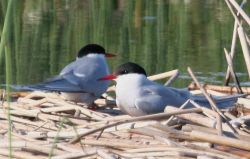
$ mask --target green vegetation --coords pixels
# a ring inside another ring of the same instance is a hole
[[[118,55],[114,60],[110,60],[111,68],[113,68],[121,63],[128,61],[134,61],[144,66],[150,75],[152,74],[178,68],[185,73],[187,65],[198,71],[207,72],[224,72],[226,69],[226,64],[223,52],[223,47],[229,47],[233,28],[233,19],[224,1],[208,0],[203,1],[195,0],[190,1],[174,0],[160,0],[156,1],[146,0],[132,0],[128,1],[112,0],[105,1],[99,0],[91,0],[87,1],[77,0],[46,0],[26,1],[14,0],[12,16],[7,14],[7,0],[2,0],[0,4],[0,27],[3,31],[0,35],[4,41],[4,35],[7,31],[9,35],[11,58],[11,73],[13,76],[11,83],[23,84],[40,82],[44,79],[57,74],[61,68],[74,59],[77,51],[84,45],[88,43],[98,43],[105,46],[108,52],[112,52]],[[244,62],[241,54],[237,54],[236,71],[245,72]],[[5,15],[14,21],[14,22],[4,24],[4,19]],[[5,83],[5,73],[1,73],[0,77],[1,83]],[[178,86],[185,86],[187,82],[184,83],[180,82]],[[5,72],[4,67],[0,67],[0,72]],[[3,24],[9,25],[4,31]],[[0,51],[4,48],[1,43]],[[4,55],[1,52],[0,57]]]

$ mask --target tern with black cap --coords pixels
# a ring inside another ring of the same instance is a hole
[[[137,64],[129,62],[119,66],[114,72],[114,73],[106,76],[99,79],[101,81],[106,80],[110,80],[115,79],[116,83],[116,101],[117,105],[123,112],[132,116],[138,116],[157,113],[163,112],[165,107],[168,105],[178,107],[185,103],[189,99],[191,99],[203,106],[207,106],[210,104],[204,96],[197,96],[193,95],[186,89],[179,89],[170,87],[166,87],[162,85],[147,79],[147,75],[145,70]],[[234,96],[218,97],[214,97],[216,104],[221,108],[231,106],[236,102],[238,95]]]
[[[11,86],[16,89],[23,90],[42,90],[47,91],[60,92],[63,98],[67,100],[75,101],[77,102],[81,102],[85,104],[90,105],[106,91],[109,85],[110,81],[98,81],[99,78],[109,74],[109,68],[105,57],[112,57],[116,55],[106,53],[105,49],[101,46],[96,44],[89,44],[80,49],[77,55],[76,60],[72,62],[62,69],[59,75],[47,80],[44,82],[32,85],[22,86]]]

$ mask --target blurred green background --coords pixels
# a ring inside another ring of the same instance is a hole
[[[123,62],[132,61],[138,63],[146,69],[149,75],[155,74],[175,69],[179,69],[181,73],[180,78],[173,84],[178,87],[185,87],[191,81],[186,70],[189,65],[202,82],[219,84],[223,83],[224,72],[226,71],[227,65],[224,55],[223,48],[230,50],[234,20],[226,4],[223,0],[31,0],[14,0],[9,30],[11,36],[9,37],[11,57],[11,83],[16,84],[30,84],[42,81],[47,78],[57,74],[66,64],[75,59],[76,52],[83,46],[89,43],[95,43],[103,45],[107,52],[116,53],[117,57],[108,60],[111,70]],[[245,64],[239,43],[238,41],[237,46],[236,56],[234,61],[235,69],[240,77],[241,81],[245,81],[248,85]],[[7,0],[0,0],[0,30],[2,30],[7,6]],[[0,71],[0,83],[5,83],[5,71],[3,58],[1,62]],[[248,14],[250,10],[249,3],[247,3],[245,9]]]

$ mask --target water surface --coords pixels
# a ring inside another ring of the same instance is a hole
[[[223,0],[122,0],[47,0],[25,1],[15,0],[11,29],[11,35],[10,39],[11,43],[12,65],[12,83],[19,84],[28,84],[40,82],[47,78],[57,74],[66,64],[75,59],[76,52],[83,46],[89,43],[97,43],[103,45],[108,52],[116,53],[117,57],[109,60],[111,70],[122,63],[129,61],[135,62],[141,65],[145,68],[149,75],[163,72],[175,69],[179,69],[181,73],[180,78],[173,85],[180,87],[186,87],[191,80],[186,71],[188,65],[190,66],[202,82],[222,84],[226,67],[226,61],[224,57],[223,48],[230,49],[234,20],[228,8]],[[240,46],[238,44],[236,57],[234,65],[236,70],[243,81],[247,81],[247,77],[245,65]],[[6,8],[6,1],[2,0],[0,4],[0,30],[3,25],[3,19]],[[4,65],[2,64],[1,68],[0,83],[5,83]],[[246,7],[250,12],[249,3]]]

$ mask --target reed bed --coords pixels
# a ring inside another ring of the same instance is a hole
[[[106,94],[104,98],[99,99],[95,101],[97,106],[96,110],[90,110],[85,105],[63,100],[57,93],[33,92],[12,93],[12,98],[17,99],[8,106],[8,102],[3,100],[1,103],[0,114],[1,123],[0,128],[1,141],[0,150],[0,158],[7,158],[9,154],[6,152],[10,146],[8,140],[8,107],[10,108],[11,122],[11,137],[12,157],[25,159],[34,158],[48,158],[59,159],[82,158],[181,158],[185,159],[198,158],[250,158],[250,130],[249,126],[250,116],[250,107],[246,103],[250,103],[250,99],[246,98],[239,98],[236,106],[226,110],[210,109],[198,105],[193,101],[189,100],[179,108],[167,106],[163,113],[149,115],[138,117],[132,117],[121,113],[115,104],[114,98]],[[156,80],[168,77],[172,75],[176,75],[176,70],[148,77],[151,79]],[[223,94],[207,89],[195,90],[192,93],[202,93],[202,91],[213,95]],[[194,107],[187,109],[184,108],[187,103],[192,103]],[[114,91],[115,87],[111,86],[110,91]],[[200,85],[198,81],[194,80],[196,84]],[[189,68],[191,75],[193,71]],[[246,104],[242,103],[243,100]]]

